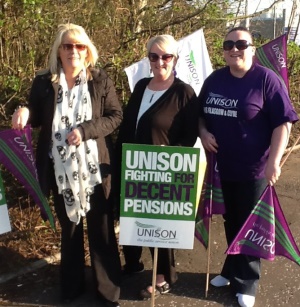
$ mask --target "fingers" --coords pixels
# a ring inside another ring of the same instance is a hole
[[[210,145],[210,151],[216,153],[217,153],[217,147],[213,145]]]
[[[68,144],[70,145],[79,146],[81,144],[82,140],[81,135],[78,129],[75,129],[71,131],[67,136]]]
[[[80,145],[80,140],[78,138],[77,139],[75,135],[70,135],[67,137],[68,143],[69,145],[73,145],[76,146]]]
[[[29,111],[25,106],[24,108],[20,108],[15,111],[12,117],[12,128],[15,129],[21,130],[22,129],[26,126],[28,119],[29,115]]]
[[[279,175],[275,175],[271,177],[272,178],[268,180],[269,185],[271,186],[275,185],[275,184],[279,179]]]
[[[215,138],[212,134],[210,137],[210,145],[211,151],[217,153],[217,150],[218,146]]]
[[[208,133],[205,137],[202,138],[202,143],[204,147],[207,151],[217,153],[217,150],[218,146],[215,138],[212,134]]]
[[[21,117],[16,117],[16,118],[12,120],[12,128],[15,129],[21,130],[22,129],[25,127],[26,123],[24,123],[24,119],[23,121]]]
[[[270,165],[268,163],[265,172],[265,176],[269,185],[272,186],[278,181],[281,174],[281,170],[280,166],[276,165]]]

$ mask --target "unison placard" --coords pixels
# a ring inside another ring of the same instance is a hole
[[[132,144],[123,144],[122,153],[121,201],[120,208],[120,244],[141,246],[192,249],[194,240],[195,216],[205,169],[201,168],[200,155],[204,155],[204,151],[199,148]]]

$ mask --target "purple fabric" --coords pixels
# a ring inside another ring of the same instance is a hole
[[[39,186],[37,172],[31,142],[31,130],[29,126],[27,126],[21,131],[12,129],[0,131],[0,163],[4,165],[19,181],[31,195],[36,203],[38,204],[41,210],[41,215],[44,220],[48,220],[53,228],[55,228],[54,221],[49,205]]]
[[[273,70],[279,77],[285,85],[288,90],[289,88],[288,74],[287,63],[287,38],[286,34],[284,34],[256,49],[256,62],[260,64]]]
[[[260,199],[242,228],[226,251],[227,254],[244,254],[266,259],[269,260],[274,260],[276,255],[285,257],[300,265],[300,253],[286,221],[275,190],[273,186],[267,186]]]
[[[205,177],[199,205],[196,217],[195,235],[198,240],[207,248],[208,244],[209,226],[209,220],[213,214],[225,214],[225,208],[219,174],[217,166],[216,157],[214,153],[207,153],[207,165]]]
[[[208,165],[206,177],[203,188],[204,192],[203,199],[205,211],[204,215],[210,217],[214,214],[225,214],[225,208],[221,185],[218,168],[216,159],[216,155],[213,153],[207,153],[207,165]]]
[[[290,101],[286,88],[277,76],[273,71],[255,63],[243,78],[236,78],[230,72],[229,67],[222,68],[212,73],[205,81],[200,93],[199,98],[203,108],[203,113],[208,130],[214,135],[218,144],[217,160],[221,179],[233,181],[259,179],[264,177],[264,170],[269,150],[273,129],[286,122],[295,121],[299,119]]]

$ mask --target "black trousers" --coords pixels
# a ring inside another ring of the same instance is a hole
[[[175,267],[175,258],[173,249],[163,248],[158,248],[157,270],[157,274],[161,274],[164,275],[166,281],[171,285],[175,283],[177,279],[177,275]],[[142,253],[142,246],[123,246],[123,250],[126,266],[133,268],[138,267],[138,264],[140,261]],[[149,248],[153,259],[154,253],[154,248]]]
[[[94,281],[94,286],[97,294],[101,299],[105,299],[111,301],[118,301],[120,294],[121,264],[114,229],[113,205],[110,199],[107,200],[104,195],[102,185],[97,185],[90,199],[91,203],[91,208],[86,216],[87,232],[92,269]],[[67,298],[73,297],[84,289],[85,280],[84,271],[85,264],[83,218],[78,225],[70,221],[66,213],[64,201],[62,195],[57,193],[57,186],[55,183],[53,191],[54,203],[57,216],[61,226],[61,262],[60,266],[61,270],[61,285],[62,297]]]
[[[224,215],[224,224],[226,237],[228,245],[232,242],[250,214],[267,185],[266,179],[260,179],[251,181],[237,182],[221,181],[222,188],[226,211]],[[255,296],[260,276],[260,259],[256,257],[239,254],[237,255],[227,255],[221,274],[224,277],[230,280],[230,286],[234,294],[238,293],[251,295]]]

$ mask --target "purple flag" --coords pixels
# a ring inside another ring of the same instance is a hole
[[[212,216],[212,214],[225,214],[225,209],[222,191],[216,159],[215,153],[207,153],[207,166],[205,178],[201,195],[198,209],[196,217],[195,234],[196,238],[207,248],[208,244],[209,220]]]
[[[19,131],[19,130],[12,129],[0,131],[0,163],[4,165],[19,181],[26,189],[33,198],[35,203],[39,205],[41,211],[41,215],[44,220],[49,220],[51,227],[55,228],[53,216],[47,200],[42,192],[39,184],[31,142],[31,130],[30,126],[26,126],[23,130]]]
[[[243,226],[236,237],[226,251],[227,254],[242,254],[251,255],[273,261],[276,255],[285,257],[300,265],[300,253],[286,221],[277,196],[274,186],[267,186],[261,197]]]
[[[284,34],[262,46],[256,49],[256,61],[263,66],[272,69],[280,78],[285,85],[289,91],[288,71],[287,66],[287,38],[285,34]]]

